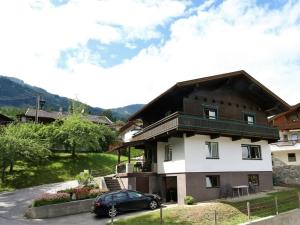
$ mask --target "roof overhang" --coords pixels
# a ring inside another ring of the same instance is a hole
[[[253,93],[257,92],[258,90],[265,95],[268,102],[271,102],[273,107],[271,107],[264,111],[270,110],[270,115],[280,113],[289,110],[291,106],[258,81],[243,70],[238,71],[227,73],[196,79],[176,83],[175,85],[170,88],[154,99],[137,112],[130,117],[129,120],[133,120],[137,119],[142,118],[143,114],[147,111],[153,107],[160,101],[165,98],[172,95],[172,94],[194,86],[200,85],[204,85],[230,78],[236,78],[240,77],[245,79],[253,85],[252,89]]]

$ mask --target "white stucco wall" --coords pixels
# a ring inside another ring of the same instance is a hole
[[[215,139],[211,140],[209,136],[203,135],[196,135],[191,137],[185,138],[184,142],[185,146],[186,172],[221,172],[244,171],[272,171],[272,165],[270,148],[267,141],[261,141],[253,143],[248,139],[243,139],[235,141],[228,137],[222,137]],[[262,146],[261,147],[262,160],[242,160],[242,144],[258,145]],[[206,159],[206,153],[205,142],[207,141],[218,142],[219,150],[219,159]]]
[[[177,173],[184,172],[185,170],[185,164],[184,143],[184,139],[182,138],[170,138],[168,142],[158,142],[157,145],[157,171],[159,174],[164,173]],[[165,159],[165,145],[168,144],[172,145],[172,161],[164,161]]]
[[[231,138],[223,137],[211,140],[209,136],[203,135],[196,135],[191,137],[177,138],[171,138],[168,143],[159,142],[157,146],[157,159],[158,173],[170,173],[193,172],[222,172],[245,171],[272,171],[272,165],[270,148],[266,140],[253,143],[248,139],[243,139],[236,141],[232,141]],[[242,150],[241,145],[244,144],[261,145],[262,160],[242,160]],[[219,159],[206,159],[207,153],[205,145],[206,141],[219,142]],[[170,143],[173,147],[173,160],[168,162],[164,162],[165,156],[165,145]]]
[[[138,132],[138,130],[131,130],[122,135],[122,140],[125,142],[129,142],[132,138],[134,134]]]
[[[285,151],[275,152],[271,153],[273,154],[273,158],[275,158],[279,160],[286,165],[300,165],[300,149],[298,150]],[[296,155],[296,161],[294,162],[288,162],[288,153],[295,153]]]

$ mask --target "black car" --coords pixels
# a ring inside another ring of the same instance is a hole
[[[128,190],[122,190],[120,191],[111,192],[100,195],[96,198],[94,204],[93,208],[93,212],[99,216],[103,216],[103,215],[111,217],[116,215],[121,212],[131,211],[145,209],[149,209],[153,210],[157,208],[161,205],[161,199],[158,195],[154,194],[144,194],[136,191]]]

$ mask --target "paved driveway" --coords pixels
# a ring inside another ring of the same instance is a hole
[[[33,220],[24,218],[24,212],[27,206],[31,204],[32,200],[40,195],[45,192],[56,192],[56,191],[72,187],[76,187],[78,185],[77,181],[71,181],[69,182],[61,183],[45,185],[30,188],[20,189],[13,192],[8,192],[0,194],[0,225],[47,225],[104,225],[110,220],[107,218],[99,218],[90,213],[85,213],[67,216],[48,219],[37,219]],[[136,212],[132,213],[126,214],[117,217],[120,218],[141,213],[142,212]]]

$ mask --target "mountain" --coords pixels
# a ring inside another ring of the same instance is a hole
[[[43,89],[38,87],[32,86],[17,78],[12,77],[0,76],[0,107],[13,107],[22,108],[35,107],[37,95],[41,95],[44,101],[45,99],[45,104],[42,108],[49,111],[58,111],[61,106],[64,111],[68,111],[71,99],[54,94],[50,93]],[[131,115],[140,109],[144,104],[135,104],[122,107],[111,109],[113,117],[117,119],[121,119],[125,120]],[[102,108],[89,106],[87,105],[89,112],[92,114],[98,115],[102,113],[105,109]]]

